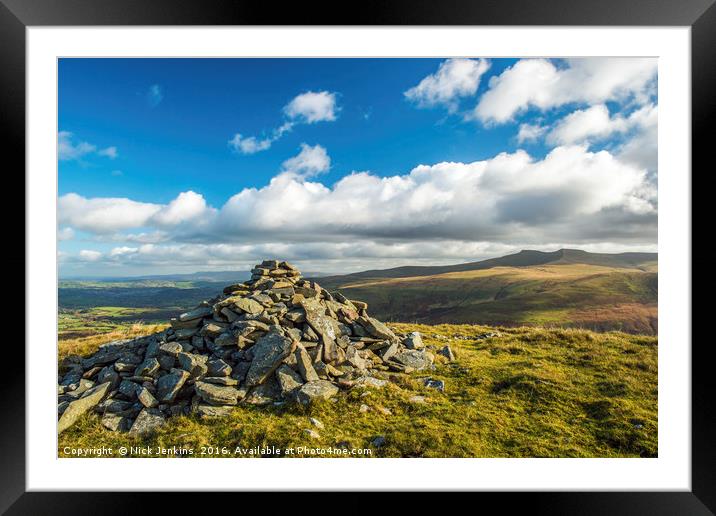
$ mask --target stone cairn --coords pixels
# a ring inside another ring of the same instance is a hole
[[[262,405],[295,402],[308,404],[317,399],[327,399],[356,386],[380,387],[386,384],[389,372],[407,373],[432,367],[433,355],[425,349],[418,332],[400,338],[384,324],[368,315],[366,304],[323,289],[315,282],[303,279],[298,269],[285,261],[267,260],[256,266],[249,281],[227,286],[220,295],[170,320],[171,327],[150,336],[104,344],[95,354],[88,357],[68,356],[61,362],[58,392],[59,433],[68,428],[85,412],[93,410],[102,415],[102,425],[111,430],[140,434],[162,425],[169,416],[195,413],[204,416],[223,416],[239,403]]]

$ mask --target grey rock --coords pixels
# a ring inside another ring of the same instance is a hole
[[[155,358],[148,358],[143,361],[140,365],[135,368],[134,375],[137,376],[151,376],[159,370],[160,366],[159,361]]]
[[[118,392],[131,400],[136,399],[138,392],[141,387],[140,385],[127,379],[123,379],[119,385]]]
[[[183,351],[181,344],[174,342],[170,342],[159,345],[159,352],[163,354],[168,355],[175,358]]]
[[[423,349],[425,346],[422,340],[422,335],[418,332],[412,332],[406,336],[403,342],[404,346],[409,349],[416,350]]]
[[[197,318],[189,320],[183,321],[178,318],[170,318],[170,323],[171,327],[175,330],[186,329],[191,329],[196,328],[200,325],[202,320],[201,318]]]
[[[235,386],[240,382],[236,379],[228,377],[212,377],[206,376],[202,378],[202,382],[210,383],[218,385],[231,386]]]
[[[266,405],[278,400],[282,397],[281,389],[276,379],[272,376],[262,384],[252,388],[248,392],[244,400],[245,403],[257,405]]]
[[[372,440],[370,444],[375,448],[379,448],[383,447],[386,443],[386,438],[383,436],[377,436]]]
[[[391,340],[396,340],[397,338],[395,334],[384,324],[376,319],[369,317],[361,317],[359,321],[361,324],[369,333],[377,338]]]
[[[232,372],[231,377],[234,378],[240,382],[244,381],[249,370],[251,366],[251,362],[240,362],[233,368]]]
[[[144,387],[140,387],[137,393],[137,397],[144,407],[155,407],[158,405],[158,401],[156,399],[148,389]]]
[[[119,431],[124,432],[128,431],[131,427],[131,420],[126,417],[111,413],[106,413],[101,420],[102,425],[106,428],[111,431],[117,432]]]
[[[262,312],[264,308],[260,303],[252,299],[248,298],[237,297],[237,298],[233,300],[233,305],[244,313],[255,314]]]
[[[268,333],[256,342],[252,349],[254,357],[246,376],[246,386],[257,386],[267,380],[291,351],[292,347],[292,343],[291,339],[275,333]]]
[[[220,359],[215,359],[217,360],[212,360],[207,363],[208,369],[207,375],[214,377],[225,376],[230,376],[232,372],[232,367],[225,362],[224,360]]]
[[[309,437],[313,439],[316,439],[320,438],[320,434],[316,431],[312,429],[304,429],[304,434]]]
[[[299,345],[294,354],[297,364],[298,371],[305,381],[309,382],[318,380],[319,378],[313,366],[313,363],[310,356],[303,346]]]
[[[205,317],[211,316],[213,314],[213,310],[211,307],[203,306],[190,311],[184,313],[179,316],[179,321],[186,321],[198,319]]]
[[[296,393],[297,400],[302,404],[307,405],[318,399],[328,399],[336,395],[339,390],[333,383],[323,380],[317,380],[305,383]]]
[[[444,392],[445,386],[444,382],[442,380],[438,380],[430,378],[428,378],[424,380],[424,385],[429,388],[433,388],[441,392]]]
[[[129,434],[138,435],[145,434],[154,431],[165,424],[165,418],[163,414],[160,410],[153,408],[144,408],[139,414],[132,425]]]
[[[227,416],[234,410],[235,406],[216,406],[205,404],[199,404],[196,408],[196,413],[201,417],[223,417]]]
[[[79,417],[100,403],[109,391],[110,383],[106,382],[86,392],[84,396],[70,403],[61,416],[58,422],[58,434],[64,431],[77,421]]]
[[[335,321],[326,315],[326,309],[318,300],[303,300],[301,304],[303,306],[306,316],[306,320],[308,323],[319,336],[323,345],[323,358],[324,362],[334,362],[336,359],[336,330]]]
[[[81,397],[84,393],[90,389],[95,386],[95,383],[89,380],[81,379],[79,383],[75,389],[69,392],[68,391],[68,396],[75,399]]]
[[[160,369],[167,371],[171,370],[175,365],[177,360],[175,356],[164,354],[158,356],[158,361],[160,365]]]
[[[238,338],[230,332],[224,332],[214,339],[214,343],[218,346],[223,347],[230,347],[234,346],[234,347],[238,345]]]
[[[169,403],[174,401],[179,391],[189,377],[189,373],[183,370],[173,368],[170,373],[158,379],[156,383],[157,389],[157,396],[160,402]]]
[[[447,358],[451,362],[455,360],[455,356],[452,350],[449,345],[446,345],[437,352],[438,354],[443,356]]]
[[[372,388],[383,388],[388,384],[387,380],[384,380],[370,376],[363,376],[355,380],[355,386],[360,386]]]
[[[205,356],[196,354],[181,352],[178,356],[178,361],[182,369],[188,372],[190,378],[198,378],[206,374],[208,370],[207,363],[207,357]]]
[[[303,385],[304,381],[301,376],[287,365],[283,364],[277,369],[275,374],[283,395],[285,397],[290,395]]]
[[[325,427],[325,425],[319,420],[313,417],[310,417],[309,420],[312,425],[319,429],[324,429]]]
[[[236,405],[239,398],[239,393],[236,388],[229,386],[222,386],[200,381],[197,381],[194,387],[197,394],[206,402],[212,405]]]
[[[401,365],[412,368],[417,371],[424,369],[429,366],[431,362],[428,356],[424,351],[412,350],[405,350],[394,355],[391,359]]]

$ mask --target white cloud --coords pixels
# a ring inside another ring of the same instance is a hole
[[[114,159],[117,158],[118,154],[117,148],[115,146],[111,146],[104,149],[98,151],[97,155],[109,157],[110,159]]]
[[[391,263],[396,260],[457,261],[541,246],[584,247],[610,242],[610,249],[641,248],[656,245],[656,196],[645,169],[623,162],[608,151],[590,152],[586,146],[561,146],[537,160],[524,151],[502,153],[490,159],[466,163],[448,162],[418,166],[405,175],[382,177],[366,172],[354,172],[330,186],[307,177],[329,167],[329,158],[323,147],[304,145],[300,154],[285,163],[284,169],[263,188],[246,188],[230,198],[219,210],[211,208],[199,194],[186,192],[167,205],[150,205],[125,199],[86,199],[74,194],[61,197],[60,223],[100,234],[101,239],[126,242],[101,257],[101,262],[121,266],[144,267],[233,268],[250,264],[260,257],[276,256],[325,265],[318,270],[330,270],[330,263]],[[122,228],[160,226],[163,230],[121,236]]]
[[[106,233],[130,228],[143,226],[155,214],[161,209],[161,205],[134,201],[126,198],[95,198],[89,199],[74,193],[69,193],[60,197],[58,201],[58,216],[60,224],[69,224],[81,230],[98,233]]]
[[[272,131],[270,136],[260,138],[253,136],[247,136],[237,133],[229,140],[228,144],[235,152],[246,155],[253,154],[270,149],[273,143],[279,139],[286,133],[291,131],[298,124],[303,123],[310,124],[322,121],[336,121],[338,108],[336,102],[336,94],[327,91],[315,92],[308,91],[295,97],[283,109],[284,113],[289,119]]]
[[[79,258],[84,261],[93,262],[98,261],[102,257],[102,253],[94,250],[81,250],[79,253]]]
[[[140,248],[123,246],[121,247],[117,247],[112,249],[109,254],[110,257],[116,257],[136,253]]]
[[[58,199],[58,216],[60,224],[68,224],[85,231],[100,234],[109,234],[124,230],[154,225],[161,226],[175,226],[189,221],[198,222],[200,218],[212,216],[213,210],[207,206],[203,196],[192,191],[181,193],[167,205],[140,202],[125,198],[86,198],[74,193],[65,194]]]
[[[632,114],[629,118],[631,125],[636,128],[634,136],[617,149],[617,155],[620,160],[631,165],[648,169],[651,173],[655,174],[657,170],[658,150],[658,108],[655,106],[646,106]]]
[[[594,141],[607,138],[615,134],[623,134],[633,130],[642,131],[648,128],[656,129],[658,118],[658,107],[652,103],[644,106],[625,117],[620,114],[611,117],[607,106],[601,104],[582,110],[576,110],[556,123],[554,127],[547,136],[547,144],[560,145]],[[649,151],[650,155],[656,157],[656,150],[650,146]]]
[[[574,58],[565,61],[565,66],[560,68],[547,59],[522,59],[499,75],[490,79],[489,88],[482,96],[474,111],[475,117],[486,123],[503,123],[509,121],[518,113],[532,107],[544,110],[571,103],[597,104],[612,100],[626,100],[632,98],[643,103],[652,91],[657,69],[657,60],[653,58]]]
[[[113,146],[98,150],[96,145],[83,141],[76,141],[72,132],[66,131],[58,131],[58,159],[62,161],[77,160],[89,154],[96,154],[100,156],[107,157],[114,160],[118,155],[117,148]]]
[[[75,234],[74,230],[70,227],[63,227],[65,228],[58,229],[57,235],[57,239],[60,241],[64,241],[73,239],[75,235]]]
[[[418,85],[404,92],[405,97],[409,100],[416,103],[419,107],[433,107],[439,105],[446,106],[451,113],[457,110],[459,98],[474,95],[478,88],[481,76],[489,69],[490,65],[489,61],[484,59],[471,59],[456,58],[448,59],[441,64],[437,72],[422,79]]]
[[[315,92],[309,91],[295,97],[292,101],[284,107],[284,112],[290,119],[304,122],[309,124],[321,121],[332,121],[336,120],[336,113],[337,109],[335,93],[325,91]]]
[[[229,241],[247,236],[268,239],[310,240],[355,237],[390,238],[425,240],[445,238],[457,238],[475,241],[490,240],[559,238],[568,224],[578,218],[597,226],[603,222],[593,217],[603,211],[618,211],[626,219],[654,211],[646,199],[640,198],[640,189],[646,182],[646,171],[623,164],[606,151],[590,152],[583,147],[562,147],[555,149],[542,160],[536,161],[522,150],[512,154],[503,153],[489,160],[466,163],[445,162],[430,166],[420,165],[404,176],[379,177],[366,172],[354,173],[341,179],[332,188],[284,173],[277,176],[263,189],[246,189],[232,197],[220,210],[217,232]],[[588,239],[589,230],[583,229],[579,239]]]
[[[96,146],[86,142],[73,142],[73,136],[71,132],[65,131],[60,131],[58,134],[58,156],[59,160],[71,160],[78,159],[96,150]]]
[[[233,150],[239,153],[248,155],[256,153],[270,148],[274,140],[270,138],[264,139],[258,139],[252,136],[246,138],[237,132],[228,143]]]
[[[203,196],[192,191],[187,191],[180,194],[166,206],[154,214],[151,221],[163,226],[173,226],[190,220],[194,220],[199,218],[207,213],[209,209]]]
[[[517,138],[518,139],[518,143],[522,143],[530,141],[534,141],[540,138],[547,131],[547,127],[535,124],[524,123],[520,125]]]
[[[330,169],[331,160],[325,148],[319,145],[312,146],[302,143],[301,150],[299,154],[283,162],[282,166],[283,171],[292,173],[306,178],[315,176],[325,172]]]

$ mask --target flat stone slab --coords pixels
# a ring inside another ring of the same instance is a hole
[[[132,425],[129,431],[130,434],[145,434],[153,431],[162,426],[166,422],[164,415],[158,409],[150,408],[144,408],[139,414]]]
[[[106,382],[86,392],[84,396],[70,403],[63,413],[58,422],[58,434],[62,432],[74,424],[78,418],[101,402],[108,392],[110,387],[110,382]]]
[[[257,341],[251,349],[253,351],[254,357],[245,379],[246,385],[250,387],[258,385],[266,381],[282,362],[290,353],[292,349],[292,340],[277,333],[268,333]]]
[[[298,401],[303,404],[309,404],[318,399],[328,399],[336,395],[339,391],[338,387],[326,380],[317,380],[315,381],[307,382],[298,390],[296,396]]]
[[[223,386],[205,382],[197,381],[195,385],[195,392],[206,402],[213,405],[236,405],[239,397],[239,392],[236,388],[229,386]]]

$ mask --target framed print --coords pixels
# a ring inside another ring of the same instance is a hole
[[[25,171],[26,256],[25,353],[10,351],[4,417],[2,507],[8,514],[74,512],[98,495],[94,507],[111,507],[121,491],[530,491],[522,495],[537,511],[707,514],[714,509],[713,403],[706,386],[706,352],[692,336],[691,170],[705,159],[706,127],[713,118],[715,7],[707,2],[553,3],[537,11],[519,0],[498,6],[458,1],[438,7],[397,2],[362,10],[351,17],[311,16],[293,7],[279,13],[250,4],[107,1],[100,11],[92,2],[2,2],[4,148]]]

